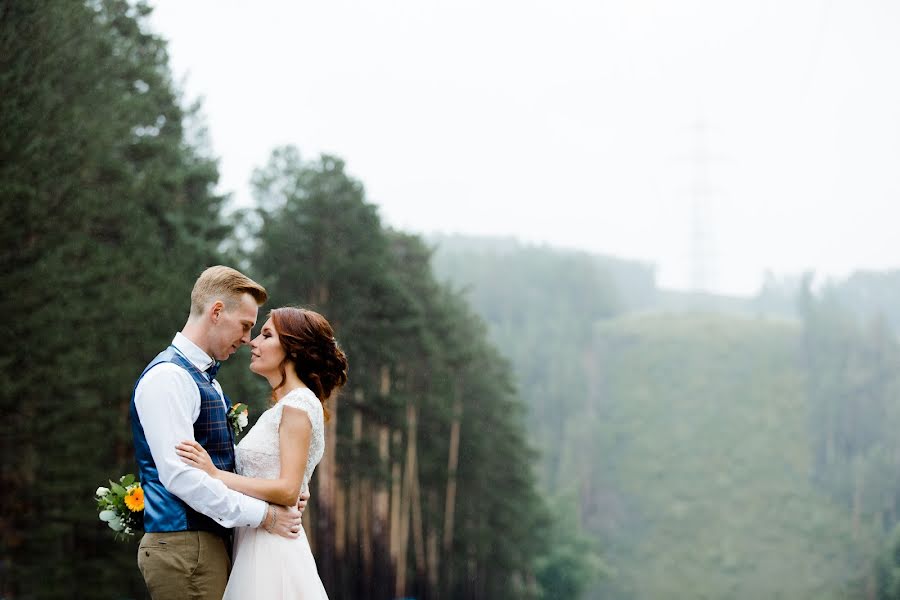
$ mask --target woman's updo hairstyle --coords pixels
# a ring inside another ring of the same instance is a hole
[[[335,339],[332,327],[322,315],[312,310],[291,307],[275,308],[269,313],[286,356],[279,368],[283,380],[273,390],[273,402],[275,398],[275,391],[284,385],[286,377],[285,364],[289,362],[293,363],[298,377],[319,399],[323,406],[326,420],[330,417],[325,403],[333,393],[347,382],[348,361]]]

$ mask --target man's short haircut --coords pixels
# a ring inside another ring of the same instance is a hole
[[[200,315],[211,301],[220,300],[230,309],[237,305],[243,294],[248,293],[252,296],[258,305],[264,304],[268,297],[265,288],[240,272],[227,266],[218,265],[210,267],[203,271],[196,281],[191,294],[191,315]]]

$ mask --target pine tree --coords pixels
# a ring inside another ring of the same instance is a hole
[[[327,156],[305,163],[293,147],[278,149],[254,178],[260,213],[253,264],[273,293],[273,305],[298,303],[320,310],[331,320],[350,359],[350,383],[333,406],[325,458],[314,476],[309,517],[317,563],[327,590],[336,597],[377,598],[411,595],[422,598],[521,598],[533,593],[538,540],[546,522],[532,474],[533,453],[524,439],[522,407],[512,390],[510,368],[487,343],[485,326],[472,314],[458,294],[437,283],[430,268],[431,252],[418,237],[389,230],[381,224],[374,206],[366,202],[362,185],[347,175],[341,160]],[[468,586],[475,576],[480,585]]]
[[[17,342],[3,358],[0,402],[9,419],[2,450],[2,525],[3,595],[55,599],[64,588],[71,597],[106,597],[121,593],[142,596],[144,587],[134,561],[134,549],[113,545],[110,533],[97,521],[92,499],[95,487],[133,468],[127,409],[132,384],[142,368],[180,326],[187,311],[190,286],[201,269],[217,260],[216,246],[227,232],[218,217],[223,199],[211,192],[217,178],[216,166],[186,140],[183,111],[170,80],[164,42],[146,30],[147,6],[123,1],[57,2],[36,3],[0,2],[0,199],[4,333]]]

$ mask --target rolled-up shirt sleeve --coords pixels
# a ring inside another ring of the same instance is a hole
[[[154,367],[143,376],[135,391],[135,405],[150,450],[163,486],[195,510],[213,519],[226,528],[260,525],[266,513],[267,503],[232,490],[200,469],[188,466],[176,453],[175,446],[183,440],[194,440],[193,424],[199,416],[200,406],[199,390],[189,374],[175,364],[165,363]]]

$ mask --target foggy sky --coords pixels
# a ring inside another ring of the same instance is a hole
[[[696,1],[544,2],[358,2],[155,0],[154,28],[170,41],[171,65],[189,100],[202,98],[214,154],[221,158],[222,187],[239,205],[250,203],[248,179],[276,145],[292,143],[309,159],[324,151],[346,159],[349,172],[363,182],[386,222],[407,231],[494,234],[655,262],[661,285],[686,289],[696,282],[723,293],[755,292],[766,268],[783,274],[809,269],[836,277],[856,268],[900,268],[900,243],[896,230],[900,196],[900,4],[885,1],[703,2]],[[692,280],[692,264],[703,267]]]

